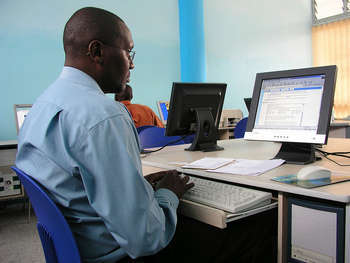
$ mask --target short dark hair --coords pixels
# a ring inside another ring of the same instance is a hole
[[[73,14],[67,22],[64,29],[63,38],[63,44],[66,55],[73,56],[85,54],[89,43],[93,40],[99,40],[106,44],[110,45],[121,36],[123,23],[125,25],[124,21],[116,15],[106,10],[94,7],[87,7],[80,9]]]

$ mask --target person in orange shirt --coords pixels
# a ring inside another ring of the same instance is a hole
[[[115,94],[115,100],[120,102],[124,104],[130,113],[137,129],[138,127],[143,126],[150,125],[157,126],[163,128],[165,128],[163,124],[156,114],[155,114],[151,108],[145,105],[137,104],[132,104],[131,101],[133,97],[133,94],[131,86],[127,84],[123,92]]]

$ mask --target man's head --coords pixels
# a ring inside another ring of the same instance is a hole
[[[66,24],[63,37],[64,50],[66,55],[65,66],[70,66],[81,70],[93,77],[105,93],[115,93],[123,91],[130,77],[130,69],[134,68],[133,62],[130,56],[130,52],[134,45],[131,34],[127,26],[119,17],[112,13],[102,9],[91,7],[87,7],[79,10],[73,14]]]
[[[127,84],[124,90],[124,91],[115,94],[115,100],[118,101],[123,101],[128,100],[126,101],[131,101],[133,97],[133,94],[131,86]]]

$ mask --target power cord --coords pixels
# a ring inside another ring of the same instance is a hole
[[[158,149],[154,150],[147,150],[143,149],[141,150],[141,154],[147,154],[159,151],[163,149],[167,146],[174,144],[180,141],[189,136],[190,135],[185,135],[181,137],[181,138],[174,141],[172,141],[166,144]]]
[[[342,164],[330,158],[329,155],[337,156],[345,158],[350,158],[350,156],[345,154],[350,154],[350,152],[327,152],[322,150],[318,148],[315,148],[315,150],[319,152],[323,157],[336,164],[340,166],[350,166],[350,164]]]

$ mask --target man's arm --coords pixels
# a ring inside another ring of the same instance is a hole
[[[132,127],[131,121],[124,118],[116,117],[113,119],[104,121],[95,126],[89,133],[85,141],[81,146],[82,156],[88,156],[87,160],[82,161],[81,173],[86,191],[91,205],[102,219],[113,236],[119,244],[132,257],[154,254],[167,245],[172,238],[176,227],[176,211],[179,201],[175,193],[165,187],[154,192],[150,184],[143,178],[139,156],[139,148],[136,138],[137,134]]]

